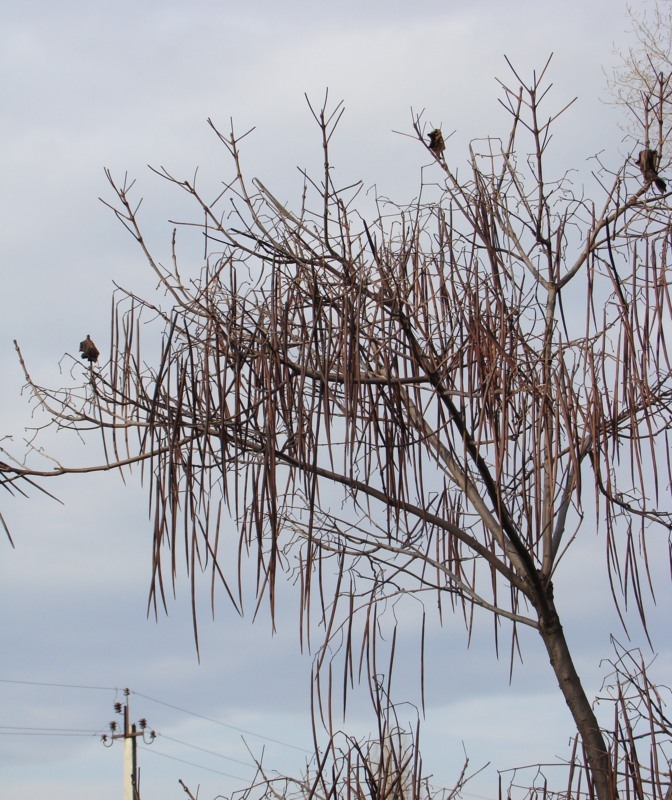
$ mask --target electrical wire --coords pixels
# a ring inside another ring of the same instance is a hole
[[[0,678],[0,683],[18,684],[39,686],[89,690],[114,691],[116,692],[121,691],[118,687],[108,687],[88,685],[67,684],[57,683],[20,680],[4,679]]]
[[[17,732],[24,731],[33,731],[47,734],[52,732],[55,733],[67,733],[83,735],[99,735],[99,730],[81,729],[57,728],[37,726],[24,726],[0,725],[0,733],[4,730],[9,730]]]
[[[189,710],[135,691],[130,692],[134,695],[179,711],[223,727],[276,744],[302,752],[312,754],[311,750],[248,730],[240,728]]]
[[[254,763],[244,761],[195,745],[183,741],[161,733],[156,734],[163,739],[177,743],[183,746],[191,748],[205,753],[220,758],[248,767],[255,767]]]
[[[34,736],[87,737],[100,736],[100,730],[17,726],[0,725],[0,735],[15,736]],[[130,693],[142,698],[223,727],[230,729],[306,753],[311,753],[311,751],[289,743],[237,727],[141,693],[131,690]],[[0,683],[27,685],[59,688],[121,692],[120,687],[105,687],[101,686],[6,679],[0,678]],[[246,778],[192,762],[175,756],[160,752],[151,747],[139,745],[139,749],[157,756],[246,783],[251,779]],[[244,766],[256,769],[256,765],[180,740],[162,733],[156,734],[163,739]],[[463,791],[463,796],[486,800],[483,796]]]
[[[130,693],[142,698],[218,725],[238,732],[243,734],[306,753],[313,753],[309,750],[275,738],[270,737],[248,730],[240,728],[172,704],[130,689]],[[118,692],[123,691],[118,687],[108,687],[92,685],[70,684],[47,682],[5,679],[0,678],[0,683],[27,685],[87,690],[113,691]]]
[[[138,746],[142,751],[171,760],[191,766],[201,770],[207,771],[247,783],[249,782],[249,778],[245,778],[202,765],[183,759],[163,753],[146,746]]]
[[[38,681],[19,680],[0,678],[0,683],[59,688],[120,692],[126,691],[136,696],[231,730],[307,754],[312,754],[312,751],[276,738],[269,737],[250,730],[241,728],[144,694],[133,690],[124,690],[118,687],[113,687],[79,684],[72,684]],[[241,761],[173,738],[176,743],[246,766],[252,766],[247,762]],[[47,728],[40,728],[41,733],[19,733],[20,728],[16,726],[11,726],[16,735],[67,735],[56,733],[57,729],[53,729],[53,733],[49,733]],[[100,735],[100,729],[90,734],[78,733],[69,735]],[[11,735],[10,731],[2,731],[1,729],[8,726],[0,726],[0,734]],[[158,734],[167,740],[172,738],[163,734]]]
[[[93,734],[85,733],[50,732],[36,732],[14,731],[0,731],[0,735],[15,736],[41,736],[64,737],[84,737],[88,738],[101,735],[98,733]]]

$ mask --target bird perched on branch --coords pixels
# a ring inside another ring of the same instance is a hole
[[[441,130],[437,128],[433,130],[429,133],[429,148],[437,158],[441,158],[443,153],[445,150],[445,142]]]
[[[658,174],[658,167],[660,159],[657,150],[646,148],[639,153],[637,163],[642,173],[644,179],[647,184],[653,182],[658,190],[663,194],[666,190],[666,183]]]
[[[92,365],[92,362],[97,362],[99,355],[99,351],[88,333],[86,339],[81,342],[79,347],[83,360],[88,360]]]

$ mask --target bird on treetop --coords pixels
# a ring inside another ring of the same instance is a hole
[[[429,148],[435,156],[435,157],[440,158],[445,150],[445,142],[441,130],[438,128],[433,130],[429,134]]]
[[[88,360],[92,365],[92,362],[97,362],[99,355],[99,351],[94,343],[91,339],[88,333],[86,339],[81,342],[79,347],[83,360]]]
[[[646,183],[649,184],[653,182],[662,195],[666,190],[666,183],[658,174],[658,167],[660,159],[657,150],[646,148],[640,151],[637,163]]]

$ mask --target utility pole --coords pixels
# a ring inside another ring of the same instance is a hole
[[[102,738],[104,746],[112,746],[114,740],[122,739],[124,747],[123,770],[124,800],[140,800],[139,785],[139,772],[137,762],[137,739],[141,738],[148,744],[154,740],[156,735],[154,731],[149,732],[149,742],[145,738],[147,726],[147,721],[143,718],[139,720],[137,725],[130,722],[130,704],[129,699],[130,691],[127,687],[124,691],[126,699],[125,705],[119,702],[114,702],[114,709],[116,713],[124,715],[123,732],[117,733],[117,724],[115,720],[109,723],[111,735],[104,734]]]

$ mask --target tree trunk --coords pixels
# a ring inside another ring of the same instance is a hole
[[[554,603],[552,585],[549,583],[541,601],[537,606],[541,634],[561,690],[572,715],[581,738],[593,782],[596,795],[599,800],[614,800],[617,796],[614,775],[606,743],[591,705],[585,693],[578,674],[575,668]]]

